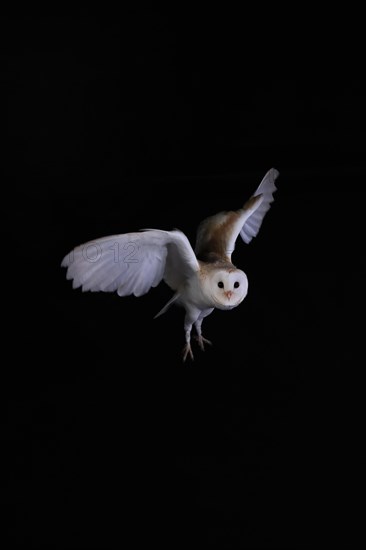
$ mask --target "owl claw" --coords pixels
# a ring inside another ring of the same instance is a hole
[[[205,349],[204,344],[212,345],[212,343],[211,341],[207,339],[202,336],[196,336],[195,339],[197,340],[200,347],[203,352]]]
[[[191,347],[189,343],[188,343],[184,346],[183,351],[183,362],[185,362],[187,358],[188,354],[190,356],[191,360],[195,360],[194,359],[193,353]]]

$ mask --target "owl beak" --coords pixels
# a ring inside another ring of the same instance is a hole
[[[226,291],[225,293],[226,297],[230,300],[233,293],[232,291]]]

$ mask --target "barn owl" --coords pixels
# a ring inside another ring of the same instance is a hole
[[[275,181],[280,173],[272,167],[266,174],[255,192],[240,210],[221,212],[205,219],[198,227],[194,250],[183,231],[175,229],[170,231],[155,229],[146,229],[135,232],[102,237],[78,246],[64,257],[61,266],[67,268],[67,279],[73,279],[73,288],[81,287],[83,291],[117,292],[119,296],[133,295],[138,297],[143,295],[163,281],[174,291],[174,295],[155,317],[156,318],[165,313],[173,303],[184,307],[185,313],[184,321],[185,343],[183,350],[183,362],[189,356],[192,360],[191,334],[193,326],[199,346],[204,351],[204,344],[212,344],[202,334],[202,320],[212,313],[214,309],[230,310],[238,306],[246,297],[248,290],[248,280],[246,274],[232,263],[231,258],[238,236],[247,244],[257,235],[265,216],[273,200],[273,194],[276,190]]]

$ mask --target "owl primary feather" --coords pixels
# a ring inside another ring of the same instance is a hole
[[[78,246],[64,257],[61,265],[67,268],[67,279],[73,279],[73,288],[81,287],[83,291],[117,292],[119,296],[134,295],[138,297],[143,295],[163,281],[174,291],[174,295],[155,317],[162,315],[173,304],[181,305],[185,310],[184,326],[185,336],[185,345],[183,351],[183,361],[189,356],[192,360],[191,333],[194,326],[198,343],[203,351],[205,343],[212,344],[202,334],[202,321],[216,308],[223,310],[230,310],[238,306],[246,297],[248,290],[248,282],[246,274],[232,263],[231,258],[238,235],[247,244],[257,235],[264,218],[273,200],[273,194],[276,190],[275,181],[280,173],[272,167],[266,174],[255,192],[240,210],[219,213],[204,220],[198,228],[195,248],[193,249],[187,237],[179,230],[168,231],[156,229],[148,229],[137,232],[102,237]]]

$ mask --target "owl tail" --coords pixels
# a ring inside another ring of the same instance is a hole
[[[155,319],[164,314],[179,297],[180,295],[177,291],[177,293],[173,295],[173,296],[167,303],[154,317],[154,319]]]

